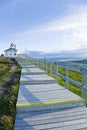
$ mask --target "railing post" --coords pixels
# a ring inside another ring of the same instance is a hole
[[[40,67],[40,60],[39,62],[39,69]]]
[[[27,59],[27,65],[28,63],[28,57]]]
[[[82,85],[82,97],[85,101],[85,105],[86,103],[86,96],[85,87],[86,86]]]
[[[40,67],[42,70],[42,62],[40,60]]]
[[[43,69],[43,60],[41,63],[41,69]]]
[[[36,66],[38,66],[38,62],[36,58]]]
[[[52,64],[50,62],[50,74],[52,77]]]
[[[32,64],[32,58],[31,60],[31,66]]]
[[[27,65],[28,63],[28,57],[27,59]]]
[[[31,64],[31,59],[29,59],[29,64]]]
[[[38,69],[39,67],[39,61],[38,59],[37,63]]]
[[[31,60],[31,66],[32,64],[32,58]]]
[[[34,66],[35,64],[35,58],[34,60]]]
[[[40,62],[40,69],[41,67],[41,60]]]
[[[35,65],[35,59],[33,59],[33,65]]]
[[[32,61],[34,66],[34,59]]]
[[[28,65],[28,58],[26,58],[26,62]]]
[[[82,98],[85,99],[85,105],[86,103],[86,94],[85,87],[87,87],[87,76],[84,70],[82,72]]]
[[[65,76],[66,74],[65,81],[65,88],[68,89],[68,68],[66,66],[65,71]]]
[[[48,65],[46,60],[46,73],[48,69]]]
[[[41,67],[41,60],[40,62],[40,69]]]
[[[31,58],[29,61],[30,65],[31,63]]]
[[[43,62],[43,71],[44,69],[44,60]]]
[[[56,81],[58,81],[58,65],[56,65]]]

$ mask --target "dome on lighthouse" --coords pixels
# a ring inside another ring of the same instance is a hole
[[[16,44],[12,43],[10,46],[10,48],[15,48],[16,50]]]

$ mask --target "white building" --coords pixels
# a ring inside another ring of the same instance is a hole
[[[16,50],[16,45],[12,43],[10,46],[10,48],[6,50],[4,50],[4,56],[9,57],[16,57],[18,52],[17,48]]]

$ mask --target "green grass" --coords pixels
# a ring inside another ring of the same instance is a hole
[[[0,57],[0,73],[1,71],[0,78],[0,130],[13,130],[14,123],[16,111],[16,104],[18,92],[19,86],[20,70],[21,72],[20,68],[15,60],[15,59],[12,58],[8,58]],[[16,68],[14,69],[13,70],[13,65]]]
[[[80,83],[82,83],[82,74],[80,72],[72,71],[74,70],[69,70],[68,73],[69,78],[70,78]],[[81,88],[80,88],[77,86],[76,86],[70,82],[68,84],[68,89],[76,94],[80,96],[82,96],[82,92]],[[57,83],[62,86],[65,87],[65,80],[62,78],[58,76]],[[58,68],[58,72],[63,75],[65,76],[65,68],[59,66]],[[52,68],[52,70],[56,72],[56,67],[53,63]],[[51,77],[52,76],[54,78],[56,78],[56,74],[52,73]],[[50,69],[49,71],[48,69],[47,74],[50,75]],[[50,64],[49,63],[47,64],[48,68],[50,68]],[[44,65],[46,66],[45,62]]]

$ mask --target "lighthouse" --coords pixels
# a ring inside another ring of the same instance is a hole
[[[16,57],[17,56],[18,50],[16,48],[16,44],[12,43],[11,43],[10,47],[8,49],[4,50],[4,56],[9,57]]]

